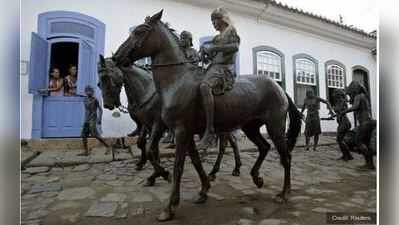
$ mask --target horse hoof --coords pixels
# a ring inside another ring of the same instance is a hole
[[[343,156],[340,157],[336,159],[338,160],[342,160],[347,161],[345,157]]]
[[[209,174],[208,177],[209,181],[214,181],[216,178],[217,177],[213,174]]]
[[[144,165],[143,163],[137,163],[136,165],[136,169],[135,167],[136,171],[139,171],[143,169]]]
[[[141,171],[143,168],[144,167],[140,165],[140,166],[137,165],[135,169],[137,171]]]
[[[280,204],[282,203],[286,203],[287,201],[286,197],[284,196],[285,195],[279,194],[275,196],[274,200],[275,202]]]
[[[164,179],[165,180],[169,183],[173,182],[172,181],[172,175],[168,172],[170,171],[165,171],[163,175],[162,176]]]
[[[259,177],[255,178],[254,177],[254,182],[257,187],[260,188],[262,187],[264,183],[263,178]]]
[[[155,185],[155,180],[151,179],[147,179],[146,183],[142,186],[146,187],[150,187]]]
[[[157,220],[161,222],[168,221],[172,219],[173,219],[173,214],[169,211],[167,210],[163,210],[159,216],[158,215]]]
[[[239,170],[235,170],[232,172],[232,176],[240,176],[240,171]]]
[[[199,194],[199,197],[193,202],[196,204],[202,204],[206,202],[208,197],[207,198],[207,194]]]
[[[366,165],[368,164],[360,166],[359,165],[358,169],[364,171],[374,170],[376,168],[372,165]]]

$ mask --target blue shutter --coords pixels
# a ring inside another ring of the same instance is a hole
[[[77,90],[77,94],[81,95],[85,95],[84,92],[86,85],[91,85],[94,89],[96,88],[92,83],[93,78],[94,80],[96,64],[95,63],[95,53],[93,47],[92,47],[86,42],[82,40],[80,41],[79,50],[79,58],[78,73]]]
[[[48,42],[36,33],[32,32],[31,39],[31,46],[30,63],[29,86],[29,93],[33,94],[37,94],[39,89],[47,88],[47,79],[49,75],[48,70],[48,52],[49,46]]]

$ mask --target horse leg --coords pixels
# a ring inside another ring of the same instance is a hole
[[[267,126],[267,130],[280,156],[280,162],[284,168],[284,181],[283,190],[276,197],[277,202],[287,202],[286,195],[288,193],[290,193],[291,185],[290,175],[291,163],[291,155],[288,148],[285,136],[285,118],[281,120],[281,122],[272,121],[265,126]]]
[[[150,161],[154,169],[154,170],[153,174],[149,177],[147,178],[147,182],[143,185],[146,186],[153,186],[155,183],[155,179],[160,176],[162,176],[165,180],[170,181],[170,176],[169,172],[164,169],[160,164],[159,145],[160,140],[162,137],[163,133],[166,129],[166,128],[160,121],[156,121],[158,122],[155,122],[152,128],[152,133],[148,144],[149,146],[149,155]]]
[[[157,218],[158,221],[167,221],[172,219],[174,215],[175,210],[179,204],[180,198],[180,188],[181,178],[183,174],[185,158],[186,154],[186,149],[191,148],[191,144],[190,136],[185,128],[181,126],[175,128],[176,144],[175,159],[173,175],[172,190],[167,207],[165,208]]]
[[[142,169],[145,164],[147,160],[146,155],[146,142],[147,142],[146,138],[147,132],[145,128],[142,128],[140,131],[139,136],[137,140],[137,146],[141,151],[141,157],[139,161],[136,165],[136,170],[142,170]]]
[[[229,142],[232,147],[234,155],[235,163],[235,167],[232,173],[233,176],[239,176],[240,174],[240,168],[242,164],[240,158],[239,150],[238,147],[236,138],[231,134],[233,133],[229,133],[227,136]]]
[[[250,173],[252,177],[254,184],[260,189],[263,185],[263,178],[259,177],[259,170],[270,148],[270,144],[266,141],[260,133],[259,129],[260,125],[258,124],[251,124],[253,125],[248,125],[242,128],[247,137],[257,146],[259,153],[258,157],[253,167],[252,168]]]
[[[225,151],[225,136],[224,134],[220,134],[219,137],[219,151],[216,162],[215,163],[212,170],[211,171],[208,176],[209,176],[209,180],[214,181],[216,177],[216,173],[219,171],[221,162],[222,159]]]
[[[189,147],[188,152],[195,169],[197,172],[200,178],[201,182],[201,189],[199,193],[199,197],[193,202],[199,204],[206,202],[207,198],[207,193],[210,188],[210,182],[207,175],[203,169],[199,153],[195,147],[195,143],[193,137],[190,137],[191,141],[190,139],[191,144]]]

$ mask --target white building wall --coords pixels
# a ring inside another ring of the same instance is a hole
[[[127,37],[129,27],[143,23],[145,17],[164,9],[163,21],[170,23],[172,27],[178,31],[187,30],[193,32],[194,42],[194,47],[198,49],[198,41],[200,37],[216,34],[210,20],[211,9],[165,0],[151,0],[147,1],[129,0],[108,1],[104,0],[88,1],[70,0],[66,1],[58,0],[41,0],[29,1],[22,1],[21,18],[21,60],[29,60],[30,52],[30,32],[37,32],[37,19],[39,14],[47,11],[62,10],[79,12],[96,18],[106,24],[105,56],[110,56]],[[233,12],[232,17],[241,38],[240,53],[240,74],[249,74],[253,73],[252,48],[261,45],[267,45],[278,49],[285,54],[285,70],[286,90],[293,97],[293,67],[292,56],[299,53],[307,53],[319,61],[319,88],[320,97],[326,98],[326,91],[324,63],[332,59],[339,61],[346,66],[347,84],[352,80],[352,66],[359,65],[366,67],[370,72],[369,76],[373,116],[376,117],[376,60],[368,49],[360,48],[336,41],[263,21],[257,21],[255,15],[251,17],[237,14]],[[28,94],[28,76],[21,76],[21,138],[30,138],[32,122],[32,95]],[[134,127],[128,115],[124,114],[119,118],[112,118],[111,111],[104,109],[103,122],[103,136],[122,136],[131,131]],[[336,131],[336,121],[322,121],[322,131]],[[322,105],[320,116],[327,115],[326,107]],[[123,104],[127,104],[125,94],[122,98]]]

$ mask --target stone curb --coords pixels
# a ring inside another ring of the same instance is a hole
[[[58,167],[63,167],[74,166],[84,164],[93,164],[104,163],[108,163],[113,161],[112,159],[105,159],[107,160],[95,161],[85,160],[81,161],[71,162],[59,162],[51,164],[37,164],[29,166],[30,165],[26,165],[25,168],[30,167],[39,167],[43,166]],[[163,152],[165,153],[160,153],[160,157],[163,158],[171,158],[175,156],[175,152]],[[240,149],[240,152],[257,152],[257,148],[246,148],[244,149]],[[211,150],[206,153],[209,155],[216,155],[220,152],[217,150]],[[319,146],[330,146],[337,145],[337,143],[324,143],[322,144],[317,145]],[[294,147],[297,148],[302,148],[306,146],[304,145],[298,145]],[[120,158],[120,159],[113,160],[116,161],[122,161],[127,159],[125,158]],[[135,155],[137,156],[131,157],[134,159],[139,159],[140,155]],[[275,149],[276,148],[272,147],[271,150]],[[117,158],[118,154],[116,157]]]

